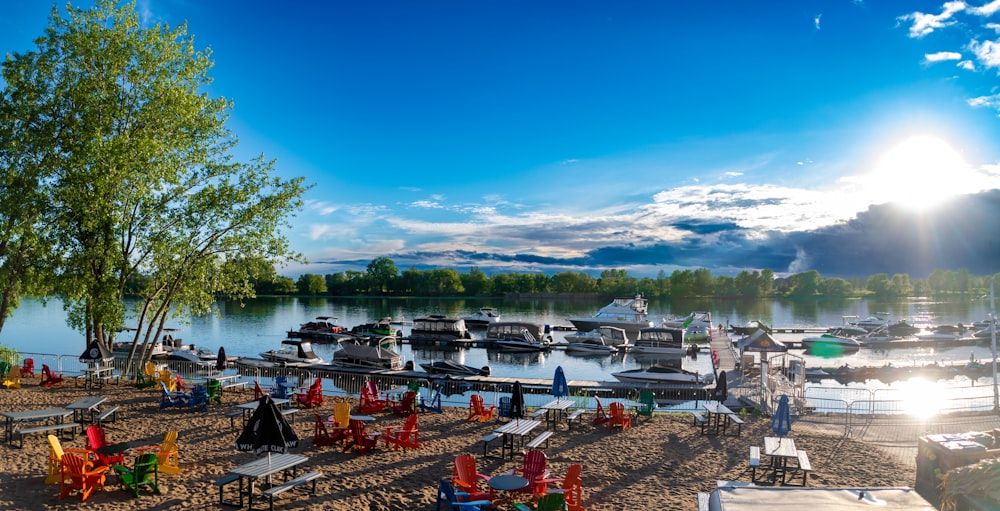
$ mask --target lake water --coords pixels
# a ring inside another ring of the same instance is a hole
[[[323,298],[268,297],[249,301],[243,306],[233,302],[217,303],[217,315],[192,319],[190,324],[171,324],[179,330],[174,336],[214,351],[224,345],[228,355],[256,357],[260,352],[278,347],[288,331],[319,316],[334,316],[338,324],[350,327],[388,316],[404,322],[432,314],[461,317],[485,306],[497,307],[503,320],[526,320],[556,326],[570,326],[569,317],[591,315],[608,302],[604,300],[510,300]],[[913,299],[898,302],[884,303],[860,300],[794,302],[785,300],[649,302],[650,318],[656,322],[663,317],[682,316],[693,310],[710,310],[716,323],[740,325],[755,319],[775,327],[824,328],[841,324],[844,315],[870,316],[876,312],[888,312],[893,319],[916,318],[931,324],[969,323],[989,317],[989,300],[966,300],[944,301]],[[477,348],[458,350],[424,349],[403,345],[399,350],[404,359],[418,363],[447,358],[475,367],[489,365],[493,375],[550,378],[556,366],[562,366],[570,379],[614,380],[610,373],[639,366],[638,362],[630,355],[578,357],[559,350],[534,354],[508,354]],[[82,334],[68,329],[61,303],[57,300],[47,301],[25,300],[8,321],[0,335],[0,342],[24,352],[77,355],[85,348]],[[865,349],[843,357],[825,358],[804,355],[808,365],[831,366],[881,366],[888,362],[903,365],[967,361],[971,357],[989,361],[992,356],[988,346],[964,346],[951,348],[914,348],[879,351]],[[685,358],[683,364],[689,370],[708,372],[711,367],[709,356]],[[314,345],[318,354],[328,360],[332,355],[332,346]],[[804,334],[775,334],[779,340],[799,340]],[[555,331],[555,341],[561,341],[567,332]]]

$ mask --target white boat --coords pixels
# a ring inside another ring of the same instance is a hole
[[[707,384],[714,381],[714,377],[709,373],[702,375],[675,367],[671,367],[657,364],[647,368],[634,369],[613,373],[611,374],[620,381],[630,383],[652,383],[675,384]]]
[[[857,340],[851,337],[841,336],[829,333],[825,333],[818,336],[802,338],[801,343],[806,349],[812,351],[821,351],[825,349],[850,350],[859,350],[862,344]]]
[[[686,316],[679,318],[664,318],[661,322],[661,326],[669,328],[682,328],[686,329],[692,326],[701,326],[705,327],[707,336],[707,329],[711,329],[713,325],[711,313],[707,311],[693,311]]]
[[[655,327],[640,330],[638,337],[631,346],[630,352],[634,354],[682,355],[688,352],[688,348],[684,346],[685,331],[679,328]]]
[[[494,341],[498,350],[510,352],[528,352],[543,351],[550,348],[550,343],[539,341],[526,329],[522,329],[519,335],[513,335]]]
[[[604,326],[585,332],[579,332],[572,334],[568,334],[564,337],[569,343],[584,341],[599,341],[604,344],[611,346],[618,346],[628,344],[629,339],[625,330],[621,328],[610,326]]]
[[[622,328],[628,336],[633,338],[637,336],[640,329],[653,326],[647,316],[647,301],[641,294],[631,298],[625,297],[615,298],[611,303],[603,307],[593,316],[569,318],[576,330],[582,332],[588,332],[603,326],[611,326]]]
[[[427,373],[436,374],[445,374],[471,376],[488,376],[491,372],[489,366],[484,366],[480,369],[450,360],[438,360],[419,364]]]
[[[490,324],[500,321],[500,317],[498,312],[495,308],[489,307],[482,307],[475,313],[461,317],[469,328],[473,327],[484,328]]]
[[[603,335],[601,335],[600,330],[595,330],[584,334],[572,335],[567,335],[565,340],[569,341],[565,348],[567,353],[605,355],[615,353],[619,350],[617,347],[609,344]],[[608,329],[615,327],[601,327]],[[620,329],[616,329],[621,331],[624,335],[624,331]]]
[[[471,339],[471,335],[463,319],[446,317],[442,315],[432,315],[426,317],[415,319],[411,328],[410,338],[439,340]]]
[[[346,342],[342,342],[339,348],[333,355],[333,365],[347,367],[354,367],[397,370],[403,368],[402,357],[396,352],[376,346]]]
[[[311,342],[307,340],[285,339],[278,350],[271,350],[260,353],[261,359],[273,362],[287,366],[303,366],[319,364],[326,364],[324,360],[313,352]]]
[[[708,344],[710,341],[710,327],[700,323],[693,323],[684,330],[684,337],[686,341],[692,344]]]
[[[520,336],[522,330],[527,330],[534,338],[539,340],[544,343],[552,343],[553,339],[548,325],[525,321],[500,321],[489,325],[483,338],[487,341],[494,343],[502,339]]]
[[[886,327],[889,325],[889,319],[887,319],[887,313],[877,313],[874,315],[863,319],[857,320],[852,323],[853,325],[864,329],[867,331],[872,331],[879,328]]]

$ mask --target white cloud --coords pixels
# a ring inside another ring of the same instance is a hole
[[[968,12],[974,15],[978,15],[980,16],[987,17],[991,16],[1000,10],[1000,0],[995,0],[987,4],[979,7],[969,7]]]
[[[909,32],[911,38],[920,38],[929,34],[938,29],[955,24],[955,21],[951,19],[955,13],[965,10],[966,6],[965,2],[961,1],[952,1],[944,3],[942,14],[931,14],[916,12],[900,16],[898,21],[908,21],[912,22]]]
[[[956,52],[944,51],[929,54],[925,54],[925,61],[930,63],[934,63],[944,61],[959,60],[963,57],[960,53]]]
[[[307,209],[314,211],[324,216],[331,214],[339,210],[339,206],[325,201],[306,200],[306,205]]]
[[[981,42],[973,40],[969,45],[970,50],[975,54],[978,61],[988,68],[1000,67],[1000,44],[996,41],[985,41]]]
[[[813,20],[815,29],[820,31],[821,27],[821,20],[822,14],[819,14],[815,16]]]
[[[445,209],[440,203],[432,201],[426,200],[420,200],[418,201],[414,201],[409,204],[412,207],[430,209]]]
[[[984,28],[991,30],[992,30],[997,33],[1000,34],[1000,24],[996,23],[988,23],[984,25]]]
[[[308,235],[309,239],[314,241],[323,238],[332,230],[332,226],[325,224],[314,224],[310,226]]]
[[[967,60],[957,63],[956,66],[958,67],[965,70],[974,71],[976,70],[975,65],[971,60]]]
[[[732,171],[728,171],[723,174],[727,177],[739,177],[743,175],[743,172]]]

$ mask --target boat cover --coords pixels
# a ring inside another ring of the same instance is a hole
[[[898,510],[919,511],[933,511],[937,509],[913,489],[902,487],[852,488],[811,488],[748,486],[722,486],[712,491],[708,511],[778,511],[787,510],[832,511],[868,509],[884,511]]]

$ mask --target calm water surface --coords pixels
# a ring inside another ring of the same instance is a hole
[[[591,315],[608,302],[604,300],[495,300],[274,298],[250,300],[242,306],[233,302],[219,302],[215,316],[195,318],[188,324],[174,324],[180,331],[174,336],[212,350],[224,345],[228,355],[256,356],[259,352],[276,348],[289,330],[318,316],[334,316],[338,324],[350,327],[388,316],[405,323],[430,314],[464,316],[486,305],[499,309],[502,320],[525,320],[557,326],[570,326],[569,317]],[[752,320],[760,320],[775,327],[804,327],[823,328],[841,324],[844,315],[870,316],[876,312],[887,312],[895,319],[915,319],[926,324],[967,323],[989,317],[989,300],[940,301],[913,299],[899,302],[884,303],[860,300],[793,302],[787,300],[650,302],[650,317],[656,322],[663,317],[682,316],[693,310],[710,310],[716,323],[740,325]],[[476,367],[489,365],[494,375],[550,378],[556,366],[562,366],[570,379],[613,380],[611,372],[638,367],[640,362],[630,356],[577,357],[559,350],[534,354],[508,354],[477,348],[458,350],[422,349],[403,345],[399,350],[404,359],[418,363],[446,358]],[[25,300],[0,333],[0,342],[24,352],[74,355],[84,351],[83,336],[66,326],[66,315],[59,301]],[[880,365],[890,362],[900,365],[966,361],[971,357],[987,360],[993,357],[988,346],[949,348],[916,348],[881,351],[863,349],[854,354],[833,358],[805,356],[808,365],[837,366],[847,363],[853,366]],[[685,358],[683,364],[688,369],[706,373],[711,367],[709,356]],[[314,345],[318,355],[331,359],[333,347],[326,345]],[[778,340],[798,340],[803,334],[777,334]],[[554,338],[560,342],[567,332],[557,331]],[[408,333],[408,326],[403,325],[404,335]]]

